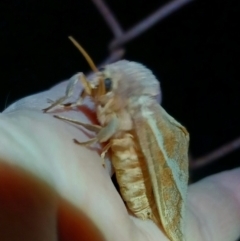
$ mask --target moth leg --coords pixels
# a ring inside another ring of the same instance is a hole
[[[105,156],[108,151],[110,148],[112,144],[111,141],[105,146],[104,145],[102,152],[100,156],[101,156],[102,161],[102,165],[105,169],[106,164],[105,161]]]
[[[87,95],[85,91],[82,91],[77,100],[78,101],[73,102],[69,102],[64,104],[56,104],[59,106],[63,108],[66,107],[70,107],[81,106],[83,101],[83,100]],[[57,102],[50,99],[47,99],[48,104],[49,103],[53,103],[54,106],[52,107],[51,108],[53,108],[55,106],[55,102]],[[51,107],[47,107],[49,108]]]
[[[116,116],[117,115],[113,115],[112,119],[111,119],[107,125],[107,126],[102,127],[102,128],[98,133],[96,137],[97,139],[100,143],[108,141],[116,132],[118,128],[118,120]]]
[[[63,108],[66,107],[71,107],[80,106],[84,97],[82,97],[85,92],[82,92],[80,96],[77,101],[78,102],[70,102],[63,104],[59,104],[57,105]],[[56,102],[57,101],[50,100],[52,99],[47,99],[47,103],[48,103],[52,104]]]
[[[82,84],[83,86],[83,90],[76,101],[73,103],[67,103],[62,106],[68,107],[72,107],[81,106],[84,98],[87,96],[91,96],[92,94],[92,89],[95,87],[91,85],[87,79],[84,74],[81,73],[81,76],[79,76],[79,80]]]
[[[45,112],[49,111],[49,110],[58,105],[59,105],[72,95],[73,91],[74,88],[76,84],[79,80],[79,78],[81,74],[80,72],[80,74],[73,76],[70,80],[68,84],[65,92],[65,96],[61,97],[55,101],[48,107],[42,110]]]
[[[89,124],[85,123],[69,118],[61,116],[55,115],[54,116],[55,118],[67,121],[78,125],[82,126],[87,129],[87,130],[92,131],[96,133],[97,133],[103,128],[99,125]]]
[[[60,105],[67,99],[72,96],[74,88],[78,81],[79,81],[83,84],[84,90],[77,101],[79,106],[80,104],[81,95],[85,95],[83,93],[91,94],[91,86],[89,82],[87,80],[83,73],[79,73],[71,78],[68,84],[66,89],[65,94],[63,97],[61,97],[55,101],[53,101],[51,105],[43,110],[43,112],[47,112],[48,111],[54,107]],[[68,104],[67,105],[68,106],[72,106]],[[63,105],[63,106],[67,106],[65,105]]]
[[[110,121],[107,126],[101,128],[97,134],[96,137],[91,139],[86,142],[79,142],[78,140],[74,139],[74,142],[77,144],[84,146],[88,146],[97,142],[101,143],[104,142],[108,141],[116,132],[118,127],[118,120],[116,116],[114,115],[112,119]],[[88,126],[91,128],[93,127]],[[95,126],[94,124],[93,126]]]
[[[104,159],[106,154],[112,145],[111,140],[105,147],[104,145],[102,152],[100,156],[102,156],[100,157]]]
[[[82,146],[86,146],[86,147],[91,145],[92,144],[96,143],[98,141],[97,138],[93,138],[85,142],[80,142],[76,139],[73,139],[74,143]]]

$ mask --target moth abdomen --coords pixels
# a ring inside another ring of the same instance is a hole
[[[121,137],[116,139],[112,138],[111,142],[112,154],[111,159],[115,170],[117,181],[119,185],[121,195],[127,206],[130,211],[137,217],[143,220],[150,219],[154,221],[159,225],[160,221],[156,205],[153,194],[152,184],[150,179],[147,165],[143,156],[137,144],[133,133],[124,132]]]

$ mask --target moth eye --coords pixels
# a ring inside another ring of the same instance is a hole
[[[105,88],[107,92],[111,90],[112,86],[112,79],[110,78],[105,78],[104,80]]]

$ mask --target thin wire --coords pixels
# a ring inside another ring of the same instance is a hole
[[[102,15],[108,25],[116,38],[122,36],[123,32],[122,28],[116,19],[116,18],[112,12],[108,7],[104,1],[102,0],[92,0],[94,4],[95,4],[99,11]]]
[[[240,148],[240,137],[226,144],[210,153],[204,156],[191,161],[190,164],[190,166],[192,170],[197,169],[201,167],[205,166],[211,163],[212,163],[218,159],[223,157],[231,152],[235,151],[236,149]]]
[[[119,37],[112,41],[109,48],[111,50],[123,45],[124,44],[135,38],[151,27],[159,21],[165,18],[185,5],[193,1],[194,0],[175,0],[161,7],[156,11],[139,23]]]
[[[97,66],[100,67],[107,65],[105,64],[110,64],[119,60],[124,56],[125,52],[125,50],[123,49],[118,49],[116,50],[115,50],[100,64]]]

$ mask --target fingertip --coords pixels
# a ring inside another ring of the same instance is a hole
[[[71,240],[72,241],[103,241],[105,240],[102,234],[101,233],[91,220],[84,214],[79,210],[75,208],[66,202],[66,201],[62,201],[59,207],[57,221],[58,219],[58,228],[57,226],[58,231],[59,241],[67,241]]]
[[[57,204],[57,195],[51,188],[19,168],[14,167],[1,162],[0,166],[0,225],[1,241],[13,241],[22,240],[26,241],[39,240],[56,240],[56,232],[54,232],[56,224],[56,220],[55,216]]]
[[[29,241],[36,240],[81,241],[104,241],[105,239],[94,223],[80,210],[74,207],[66,201],[61,199],[57,193],[46,185],[21,169],[2,163],[1,162],[0,167],[0,225],[1,241],[13,241],[22,240]]]

